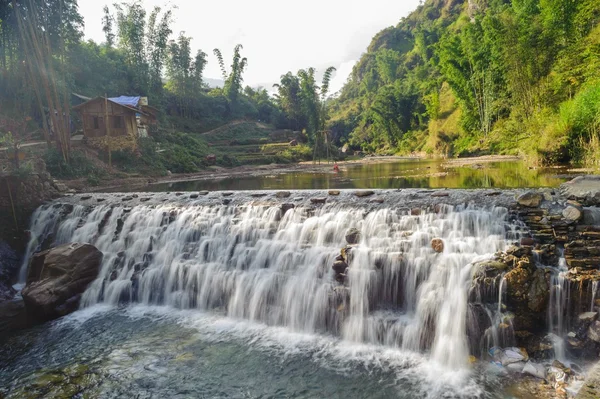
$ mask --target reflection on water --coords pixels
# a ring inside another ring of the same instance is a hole
[[[349,165],[342,166],[339,173],[329,172],[297,172],[277,175],[261,176],[235,177],[216,180],[202,180],[152,185],[143,191],[176,191],[221,190],[318,189],[341,189],[364,188],[394,189],[405,188],[494,188],[557,187],[574,176],[566,173],[566,168],[531,169],[522,161],[505,161],[453,167],[448,167],[444,160],[413,160],[407,159],[393,162]]]

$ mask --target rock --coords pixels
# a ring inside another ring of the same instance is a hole
[[[316,204],[322,204],[326,203],[327,199],[324,197],[318,197],[316,198],[311,198],[310,201],[311,203]]]
[[[587,176],[579,176],[568,182],[561,185],[560,190],[562,195],[567,198],[585,202],[591,205],[597,205],[600,192],[600,176],[594,175],[589,175]]]
[[[378,198],[374,198],[369,201],[370,203],[374,203],[381,204],[385,202],[384,198],[380,197],[376,197]]]
[[[439,191],[431,194],[431,197],[436,197],[438,198],[443,197],[447,197],[449,196],[449,192],[443,191]]]
[[[545,379],[546,377],[546,371],[545,367],[541,364],[535,363],[528,361],[522,371],[523,374],[527,374],[535,377],[541,379]]]
[[[199,197],[199,195],[197,194],[192,194],[188,197],[191,199],[195,199]]]
[[[203,196],[205,196],[209,194],[209,192],[207,191],[200,191],[198,194],[198,195]]]
[[[361,198],[371,196],[375,194],[375,192],[370,190],[362,190],[360,191],[356,191],[355,190],[354,195]]]
[[[291,193],[288,191],[280,191],[275,194],[275,196],[278,198],[287,198],[291,196]]]
[[[535,242],[533,238],[529,237],[522,237],[520,241],[520,245],[525,246],[531,246],[535,245]]]
[[[351,228],[346,232],[345,236],[346,242],[351,245],[358,244],[360,240],[361,236],[360,231],[355,228]]]
[[[434,238],[431,242],[431,246],[434,251],[438,253],[440,253],[444,251],[444,243],[442,239],[438,238]]]
[[[174,194],[177,196],[181,196],[184,194],[182,192],[178,192]]]
[[[147,197],[143,198],[142,199],[141,197],[140,202],[146,202],[151,200],[151,198]]]
[[[546,278],[544,269],[537,269],[533,274],[528,295],[528,308],[534,312],[542,312],[546,310],[548,304],[550,292],[550,286],[549,282]]]
[[[222,204],[225,205],[229,205],[232,201],[232,199],[228,198],[226,198],[222,200]]]
[[[496,276],[507,269],[508,269],[508,265],[506,263],[495,260],[488,260],[490,261],[485,261],[475,264],[473,271],[473,276],[488,277],[492,277]]]
[[[130,201],[134,198],[130,196],[126,196],[122,198],[123,203],[124,202]]]
[[[413,208],[410,210],[410,214],[413,216],[419,216],[421,213],[421,209],[419,208]]]
[[[570,369],[563,364],[563,363],[556,359],[552,362],[552,364],[551,366],[564,372],[568,374],[570,373]]]
[[[517,203],[522,206],[527,207],[538,207],[541,203],[543,199],[543,195],[537,192],[530,191],[520,195],[517,199]]]
[[[517,267],[506,273],[505,278],[507,285],[507,298],[509,303],[514,306],[523,304],[528,300],[528,296],[530,289],[530,280],[531,274],[529,270],[525,268]]]
[[[348,267],[347,263],[343,261],[336,261],[332,267],[334,271],[338,274],[344,273],[345,271]]]
[[[83,195],[85,196],[81,196],[81,200],[88,200],[92,198],[92,196],[90,195]]]
[[[328,190],[328,195],[333,196],[338,196],[340,195],[340,191],[338,190],[330,190],[329,192]]]
[[[597,343],[600,343],[600,321],[594,321],[589,327],[587,331],[587,337],[591,340]]]
[[[107,199],[104,198],[97,198],[97,202],[103,202]]]
[[[89,244],[72,243],[63,245],[35,254],[30,263],[27,276],[27,285],[21,292],[28,312],[41,319],[51,319],[65,315],[77,309],[80,296],[91,282],[97,278],[103,255],[97,248]]]
[[[597,320],[598,316],[598,312],[585,312],[578,315],[578,322],[584,325],[589,325],[593,322]]]
[[[233,196],[234,193],[232,192],[224,192],[223,191],[222,196],[225,197]]]
[[[543,190],[542,194],[544,199],[544,200],[548,201],[552,201],[553,199],[553,195],[552,191],[548,190]]]
[[[568,220],[573,221],[577,221],[581,219],[582,217],[582,210],[574,206],[567,206],[562,212],[563,217]]]
[[[290,203],[285,203],[281,205],[281,208],[282,214],[285,214],[287,211],[295,208],[295,205]]]
[[[268,194],[265,193],[253,193],[249,196],[256,198],[259,198],[264,197]]]

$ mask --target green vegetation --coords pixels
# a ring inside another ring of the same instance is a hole
[[[138,150],[133,153],[119,152],[114,153],[115,167],[130,173],[155,174],[196,172],[210,165],[215,155],[217,165],[234,166],[242,163],[267,163],[307,158],[297,154],[298,150],[260,150],[266,143],[281,145],[295,138],[310,140],[313,157],[326,156],[322,143],[325,132],[327,86],[333,69],[326,70],[322,88],[315,84],[315,70],[311,68],[297,72],[302,78],[302,103],[297,115],[290,116],[264,88],[243,87],[243,77],[248,61],[242,54],[242,45],[235,46],[230,68],[226,67],[221,51],[215,48],[225,83],[223,88],[210,88],[202,81],[208,55],[201,50],[191,54],[192,38],[182,33],[173,37],[172,8],[156,7],[147,12],[142,0],[131,0],[104,7],[102,21],[105,43],[83,42],[83,21],[78,12],[78,0],[13,0],[0,3],[0,111],[14,116],[15,122],[30,121],[32,126],[16,136],[16,141],[24,141],[26,132],[35,131],[34,138],[44,138],[49,149],[56,148],[45,157],[52,164],[50,169],[57,177],[74,178],[86,172],[81,166],[79,156],[71,151],[70,137],[73,132],[71,110],[72,92],[90,97],[128,95],[148,96],[151,105],[159,109],[160,128],[150,140],[140,139]],[[273,132],[295,129],[301,134],[273,137]],[[0,135],[8,134],[9,128],[0,125]],[[238,126],[238,121],[256,121]],[[214,132],[203,137],[197,134],[210,131]]]
[[[330,128],[339,144],[346,143],[369,152],[390,153],[418,152],[454,156],[494,153],[522,154],[537,162],[571,161],[597,163],[599,151],[600,27],[600,3],[595,0],[427,0],[414,12],[398,24],[379,33],[355,67],[348,83],[332,104]]]
[[[128,173],[155,174],[196,172],[213,164],[224,166],[336,158],[342,146],[375,154],[415,153],[450,156],[486,154],[522,154],[534,162],[547,163],[570,161],[597,165],[600,153],[600,2],[594,0],[426,0],[407,18],[377,34],[355,67],[347,83],[336,98],[329,97],[329,83],[335,68],[329,67],[320,74],[312,67],[282,75],[273,96],[264,88],[243,87],[243,75],[248,63],[266,61],[245,59],[242,45],[235,46],[229,66],[219,49],[214,49],[224,80],[224,88],[208,88],[202,79],[208,56],[202,49],[192,54],[192,37],[172,34],[172,9],[157,7],[147,12],[142,0],[132,0],[105,7],[102,19],[105,42],[84,41],[77,0],[13,0],[0,3],[0,111],[15,120],[9,124],[28,128],[18,130],[0,122],[0,135],[11,133],[14,144],[30,139],[32,130],[54,151],[46,157],[55,176],[72,177],[87,173],[71,147],[71,92],[90,96],[145,95],[159,111],[160,128],[148,139],[140,139],[138,151],[112,154],[117,167]]]

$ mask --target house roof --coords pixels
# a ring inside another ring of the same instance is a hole
[[[140,96],[130,97],[132,96],[121,96],[117,97],[107,98],[111,101],[119,104],[136,108],[139,106],[140,98]]]
[[[84,108],[94,102],[99,101],[104,101],[106,100],[121,107],[125,108],[130,111],[141,114],[147,116],[153,116],[145,112],[140,109],[136,108],[125,101],[124,100],[122,104],[114,99],[119,99],[121,98],[113,98],[97,97],[92,99],[81,104],[77,105],[72,108],[75,110],[79,110]],[[139,96],[138,99],[139,102]]]
[[[80,94],[73,92],[72,91],[72,95],[84,101],[88,101],[92,99],[89,97],[84,96]]]

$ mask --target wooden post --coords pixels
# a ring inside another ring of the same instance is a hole
[[[105,125],[107,144],[108,157],[108,161],[109,167],[112,167],[112,162],[111,145],[110,130],[109,126],[108,109],[108,103],[107,94],[105,94],[105,108],[104,106],[105,114]]]

